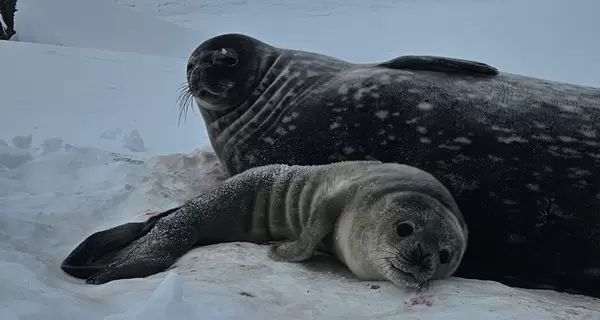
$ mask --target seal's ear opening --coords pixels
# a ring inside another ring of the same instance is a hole
[[[148,233],[160,219],[181,208],[177,207],[163,212],[150,218],[145,222],[136,222],[126,223],[103,231],[99,231],[89,236],[73,250],[61,264],[61,269],[68,274],[77,278],[86,279],[94,275],[103,270],[108,266],[136,240]]]

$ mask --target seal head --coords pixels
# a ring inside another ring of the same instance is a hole
[[[402,274],[407,280],[408,284],[415,283],[422,284],[432,279],[441,279],[452,275],[458,267],[467,246],[466,230],[462,230],[455,216],[433,199],[419,194],[408,194],[394,199],[384,212],[385,215],[395,215],[400,218],[395,225],[391,225],[392,231],[386,233],[386,243],[379,243],[378,247],[383,249],[391,244],[398,243],[395,247],[401,249],[393,256],[389,258],[392,267]],[[395,280],[392,276],[390,280]]]
[[[209,39],[196,48],[188,60],[187,69],[187,94],[193,96],[199,106],[210,110],[223,111],[236,106],[244,102],[257,86],[261,79],[259,73],[262,64],[268,63],[268,56],[277,54],[275,48],[257,40],[241,34],[226,34]]]
[[[443,279],[452,275],[459,266],[467,247],[468,233],[466,225],[460,222],[455,213],[434,198],[420,192],[401,192],[385,196],[370,207],[371,213],[366,215],[350,214],[353,218],[346,219],[342,217],[337,232],[340,238],[347,237],[346,241],[338,241],[338,255],[361,280],[375,280],[377,274],[398,285],[420,288],[435,279]],[[350,210],[354,212],[361,212],[356,210]]]

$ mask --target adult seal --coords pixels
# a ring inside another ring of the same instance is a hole
[[[421,287],[431,280],[445,278],[452,274],[459,265],[467,245],[468,231],[459,209],[447,189],[431,175],[421,170],[404,165],[371,161],[359,161],[316,166],[271,165],[248,170],[227,180],[219,186],[187,202],[182,206],[163,213],[144,222],[126,224],[93,234],[82,242],[63,262],[62,269],[73,276],[87,279],[87,283],[100,284],[117,279],[142,277],[166,270],[181,256],[195,246],[236,241],[263,243],[270,241],[283,241],[271,248],[269,255],[278,261],[299,262],[308,259],[318,250],[335,255],[361,280],[388,280],[400,286]]]
[[[455,275],[463,277],[495,280],[513,286],[571,291],[600,296],[600,201],[598,162],[600,158],[600,89],[551,81],[502,72],[485,63],[434,56],[401,56],[381,63],[355,64],[317,53],[278,48],[248,36],[237,34],[225,34],[206,40],[191,54],[187,68],[187,87],[184,96],[195,101],[199,107],[215,152],[231,175],[259,166],[277,163],[311,165],[353,160],[374,160],[403,163],[430,172],[451,190],[472,231],[469,249]]]

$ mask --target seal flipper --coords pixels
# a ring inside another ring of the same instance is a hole
[[[129,245],[115,256],[106,267],[88,278],[85,283],[92,284],[101,284],[120,279],[140,278],[152,275],[166,270],[176,262],[183,255],[197,245],[200,239],[199,233],[193,223],[187,223],[186,213],[184,209],[176,212],[173,216],[158,220],[151,230],[146,234]]]
[[[494,76],[499,74],[498,69],[485,63],[475,61],[436,56],[429,56],[408,55],[398,57],[382,63],[376,64],[375,67],[384,67],[392,69],[405,70],[430,71],[439,72],[461,74],[476,76]]]
[[[61,269],[68,274],[77,278],[86,279],[103,270],[128,246],[138,239],[147,234],[160,219],[176,211],[182,207],[177,207],[163,212],[150,218],[145,222],[137,222],[127,223],[105,230],[96,232],[89,236],[72,251],[64,260],[61,265]]]
[[[299,262],[307,260],[314,254],[318,247],[327,237],[331,235],[335,227],[336,222],[344,202],[339,201],[344,198],[339,195],[340,192],[322,200],[310,214],[304,228],[296,240],[290,241],[283,241],[270,247],[268,252],[268,256],[275,261],[288,262]],[[334,215],[333,212],[338,213]]]

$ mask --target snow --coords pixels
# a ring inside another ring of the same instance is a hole
[[[177,87],[183,82],[187,55],[203,40],[223,32],[243,32],[280,46],[317,51],[358,62],[377,61],[408,53],[438,54],[485,61],[506,71],[600,87],[600,46],[594,41],[600,22],[596,17],[600,4],[594,0],[537,0],[439,1],[345,0],[173,0],[20,0],[16,19],[18,35],[9,42],[0,41],[0,89],[0,189],[0,319],[212,319],[462,319],[600,319],[600,300],[550,291],[517,289],[492,282],[451,278],[418,295],[388,283],[360,282],[329,257],[319,256],[309,263],[289,264],[268,260],[265,246],[244,243],[224,244],[198,248],[185,255],[171,270],[147,278],[116,281],[93,287],[63,273],[58,266],[71,250],[91,233],[129,221],[146,220],[146,213],[173,208],[224,179],[223,171],[212,151],[200,115],[189,113],[186,121],[178,122]]]
[[[18,11],[15,22],[19,29],[18,34],[19,41],[59,45],[64,46],[123,51],[164,56],[170,56],[186,58],[195,47],[202,36],[202,32],[197,32],[193,30],[157,19],[150,12],[136,12],[129,10],[111,0],[25,0],[18,3]]]

